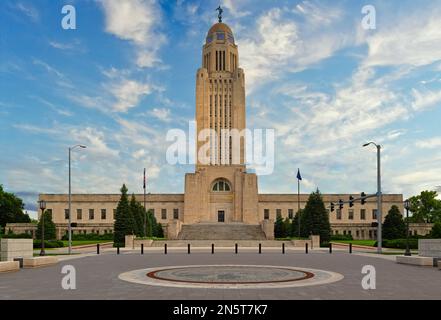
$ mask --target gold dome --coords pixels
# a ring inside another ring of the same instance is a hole
[[[233,33],[231,29],[228,25],[225,24],[220,22],[213,25],[208,32],[208,35],[210,35],[216,32],[225,32],[230,34],[233,35]]]

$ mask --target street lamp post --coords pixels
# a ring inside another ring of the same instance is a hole
[[[377,253],[381,254],[382,250],[382,204],[381,181],[381,164],[380,160],[381,152],[381,146],[373,142],[370,142],[363,145],[363,147],[365,147],[371,144],[373,144],[377,149],[377,219],[378,223],[377,232]]]
[[[86,148],[86,146],[82,145],[76,145],[72,147],[69,147],[69,186],[68,207],[68,254],[70,255],[72,252],[72,237],[71,216],[71,154],[72,150],[73,150],[78,147],[82,148]]]
[[[407,224],[406,231],[406,250],[404,255],[407,256],[411,256],[411,254],[409,246],[409,213],[410,203],[409,199],[406,199],[404,203],[404,207],[406,210],[406,226]]]
[[[40,200],[39,202],[39,206],[41,210],[41,227],[42,225],[41,232],[41,247],[40,256],[45,256],[45,248],[44,243],[45,239],[44,238],[45,231],[44,224],[44,212],[46,208],[46,203],[44,200]]]

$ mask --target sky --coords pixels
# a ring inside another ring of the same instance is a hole
[[[194,171],[194,165],[171,165],[166,162],[167,131],[176,128],[188,131],[188,123],[195,117],[195,74],[201,63],[201,52],[207,30],[218,20],[214,9],[220,4],[224,9],[224,21],[232,28],[239,51],[239,65],[245,70],[247,127],[275,129],[275,165],[272,174],[259,176],[259,193],[297,193],[297,167],[302,175],[301,192],[310,192],[318,188],[324,193],[376,193],[376,151],[373,146],[362,148],[363,142],[374,141],[382,146],[382,183],[384,193],[403,193],[405,198],[425,190],[436,190],[441,184],[441,1],[300,1],[202,0],[198,1],[120,0],[1,0],[0,6],[0,185],[24,199],[27,210],[35,210],[38,193],[68,193],[68,147],[84,143],[88,149],[74,149],[72,156],[72,193],[118,193],[122,184],[126,182],[130,192],[142,193],[143,167],[148,169],[147,193],[183,193],[185,173]],[[76,11],[76,29],[62,29],[62,7],[71,4]],[[375,7],[375,29],[364,29],[362,8],[367,4]]]

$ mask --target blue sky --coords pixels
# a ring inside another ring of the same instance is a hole
[[[412,195],[424,189],[435,189],[441,185],[441,1],[233,1],[75,0],[54,0],[18,1],[2,0],[0,4],[0,182],[9,191],[16,192],[24,198],[28,209],[34,208],[38,193],[67,193],[67,147],[79,143],[87,144],[88,149],[75,151],[73,158],[73,193],[116,193],[124,182],[131,192],[142,192],[142,169],[148,167],[148,193],[183,192],[185,173],[193,171],[192,165],[172,166],[165,159],[167,130],[175,128],[185,129],[194,116],[196,70],[200,67],[202,45],[208,29],[216,20],[215,8],[220,4],[224,7],[224,20],[233,30],[239,48],[240,64],[245,71],[247,87],[247,119],[249,128],[274,128],[276,132],[276,160],[273,174],[259,177],[260,193],[296,193],[295,174],[299,166],[303,176],[302,191],[309,192],[318,187],[325,193],[374,192],[376,185],[375,149],[360,147],[364,142],[373,140],[383,146],[383,188],[385,192]],[[67,4],[75,5],[77,18],[77,30],[63,30],[61,8]],[[363,15],[360,10],[367,3],[376,8],[376,30],[364,30],[361,26]]]

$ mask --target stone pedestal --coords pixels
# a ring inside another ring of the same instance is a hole
[[[397,263],[414,265],[421,266],[433,266],[433,258],[429,257],[413,256],[398,256],[397,255],[396,260]]]
[[[33,239],[2,239],[0,244],[1,248],[1,261],[12,261],[16,258],[33,258]]]
[[[167,239],[170,240],[177,240],[182,227],[182,222],[179,220],[173,220],[167,224]]]
[[[441,258],[441,239],[419,239],[418,242],[418,248],[419,256],[427,257],[440,258]]]
[[[263,220],[261,223],[262,231],[263,231],[265,235],[267,240],[274,240],[274,221],[272,220]]]
[[[320,236],[318,235],[311,235],[309,239],[311,240],[311,244],[312,248],[320,248]]]
[[[134,248],[134,242],[135,236],[133,235],[126,235],[125,238],[125,248],[135,249]]]

